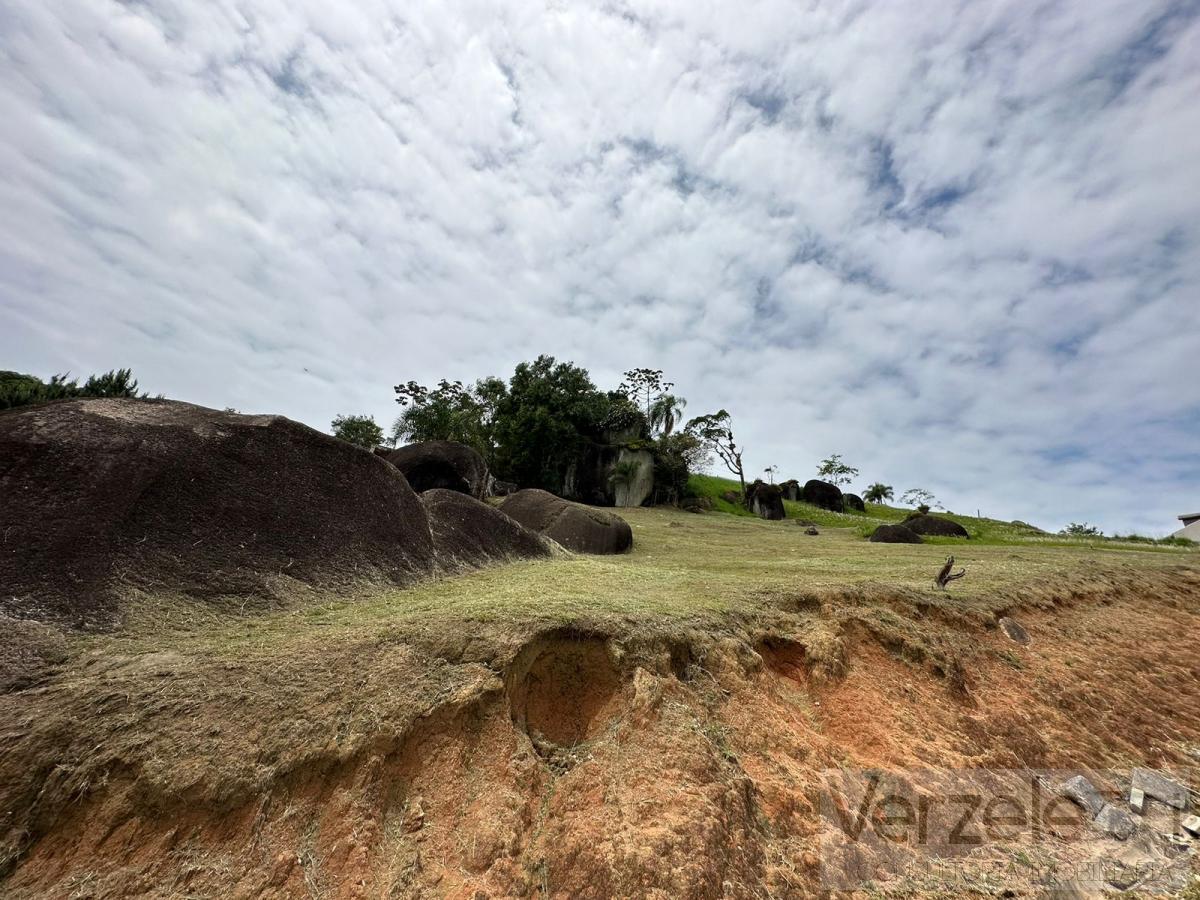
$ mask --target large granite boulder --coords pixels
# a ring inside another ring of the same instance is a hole
[[[76,399],[0,412],[0,606],[0,614],[80,627],[109,627],[119,623],[124,604],[133,593],[189,597],[210,603],[259,601],[266,603],[294,595],[297,581],[334,588],[367,578],[401,585],[434,568],[434,546],[423,506],[401,474],[374,454],[282,417],[243,415],[163,400]]]
[[[420,499],[427,512],[438,563],[444,569],[474,567],[519,559],[546,557],[554,553],[554,545],[540,535],[520,524],[500,510],[463,493],[446,489],[434,488],[421,494]]]
[[[780,486],[770,484],[757,480],[748,487],[746,493],[746,502],[749,509],[761,518],[772,520],[783,520],[786,516],[783,501],[783,494]]]
[[[625,520],[607,511],[570,502],[540,489],[523,489],[507,497],[500,506],[500,510],[524,526],[555,541],[567,549],[579,552],[597,554],[613,554],[626,552],[633,546],[632,530]]]
[[[922,544],[923,540],[919,535],[900,524],[885,524],[879,526],[868,539],[872,542],[889,543]]]
[[[466,445],[450,441],[427,441],[404,446],[388,453],[385,458],[405,476],[413,490],[419,493],[433,489],[449,489],[480,499],[486,498],[490,479],[486,464],[478,452]]]
[[[865,504],[862,498],[856,494],[846,493],[843,496],[843,502],[845,510],[854,510],[860,512],[865,512]]]
[[[805,502],[835,512],[844,512],[844,502],[842,492],[835,484],[814,479],[807,481],[801,493],[801,499]]]
[[[791,501],[800,501],[802,498],[802,489],[798,481],[794,479],[791,479],[783,482],[779,485],[784,499]]]
[[[903,523],[904,527],[919,535],[969,538],[969,533],[962,525],[952,520],[928,514],[909,516]]]

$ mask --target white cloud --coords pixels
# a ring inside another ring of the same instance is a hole
[[[804,478],[825,453],[841,451],[871,479],[930,487],[951,506],[1058,526],[1071,519],[1162,533],[1199,492],[1200,400],[1193,371],[1200,356],[1200,20],[1194,3],[778,3],[444,4],[370,0],[335,7],[316,1],[18,0],[0,18],[0,300],[2,365],[43,374],[132,365],[147,388],[208,405],[282,412],[324,429],[339,411],[392,417],[391,384],[502,373],[543,351],[578,361],[608,387],[631,365],[663,366],[697,411],[729,407],[756,472],[771,463]]]

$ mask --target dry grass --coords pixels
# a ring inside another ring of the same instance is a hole
[[[298,602],[288,610],[228,618],[194,606],[140,597],[125,634],[84,640],[127,645],[148,641],[158,648],[175,640],[237,653],[249,644],[265,647],[321,635],[323,639],[362,639],[375,632],[416,627],[430,630],[460,628],[463,622],[542,627],[581,620],[637,622],[721,617],[728,613],[752,614],[767,609],[794,607],[796,597],[863,591],[904,595],[965,612],[983,603],[990,608],[1013,603],[1013,594],[1034,585],[1048,586],[1118,571],[1158,570],[1200,566],[1197,550],[1104,543],[1069,545],[1030,538],[1005,544],[958,541],[954,546],[870,544],[856,528],[822,527],[820,536],[809,536],[791,520],[772,522],[717,513],[697,515],[666,509],[622,509],[635,531],[634,551],[618,557],[574,556],[516,563],[422,583],[406,590],[361,591],[353,597],[323,598],[297,586]],[[945,592],[934,589],[932,579],[950,551],[969,574]]]

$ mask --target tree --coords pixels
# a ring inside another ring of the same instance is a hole
[[[1076,523],[1072,522],[1059,533],[1066,535],[1077,536],[1102,536],[1102,531],[1098,528],[1087,523]]]
[[[145,399],[148,395],[144,393],[138,394],[138,383],[128,368],[110,371],[102,375],[91,375],[81,387],[76,379],[69,379],[69,374],[54,374],[47,383],[34,376],[8,371],[0,372],[0,409],[4,409],[74,397],[123,397]]]
[[[649,410],[648,421],[651,431],[658,429],[662,436],[669,436],[678,422],[682,417],[686,403],[686,399],[667,393],[659,395],[652,403]]]
[[[619,392],[625,394],[643,410],[647,420],[652,421],[651,409],[655,400],[667,394],[675,384],[664,380],[663,371],[646,368],[635,368],[624,373],[624,380],[618,388]]]
[[[866,501],[874,503],[881,504],[885,501],[893,498],[893,487],[877,482],[868,487],[865,491],[863,496]]]
[[[774,475],[778,472],[779,468],[777,465],[772,465],[764,468],[764,473],[768,475],[769,484],[774,484]]]
[[[745,496],[745,478],[741,452],[734,439],[730,415],[726,410],[722,409],[715,413],[697,417],[688,422],[685,430],[697,438],[707,450],[719,457],[729,471],[738,476],[743,497]]]
[[[569,362],[558,363],[552,356],[541,355],[532,363],[521,363],[516,367],[505,394],[497,404],[494,428],[496,443],[496,468],[505,478],[525,487],[537,487],[561,493],[568,468],[580,459],[586,444],[630,413],[640,416],[623,394],[615,398],[598,390],[586,370]]]
[[[384,433],[371,415],[339,415],[331,423],[333,436],[371,451],[382,444],[384,439]]]
[[[697,436],[685,430],[659,437],[654,448],[654,479],[655,503],[664,502],[674,504],[686,495],[689,473],[705,469],[711,460],[709,452]]]
[[[937,502],[936,498],[930,491],[920,488],[913,488],[904,492],[901,497],[901,502],[907,505],[914,505],[920,512],[927,513],[931,507],[935,505],[940,508],[941,504]]]
[[[817,474],[826,480],[836,485],[848,484],[859,474],[859,470],[843,463],[840,454],[834,454],[822,461],[818,467]]]
[[[497,403],[496,384],[503,390],[503,383],[497,379],[488,379],[472,388],[465,387],[462,382],[442,379],[435,388],[429,389],[413,381],[395,387],[396,401],[405,409],[392,425],[391,444],[440,440],[455,441],[473,447],[490,462],[494,448],[492,434],[495,409]]]

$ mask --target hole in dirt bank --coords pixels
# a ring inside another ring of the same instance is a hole
[[[762,639],[756,648],[768,669],[779,675],[798,681],[807,681],[809,672],[809,663],[806,650],[803,644],[787,638],[773,636]]]
[[[620,712],[622,679],[610,653],[608,639],[604,636],[556,632],[531,641],[516,657],[506,680],[513,723],[528,734],[537,749],[544,741],[565,749],[595,738],[603,732]]]

